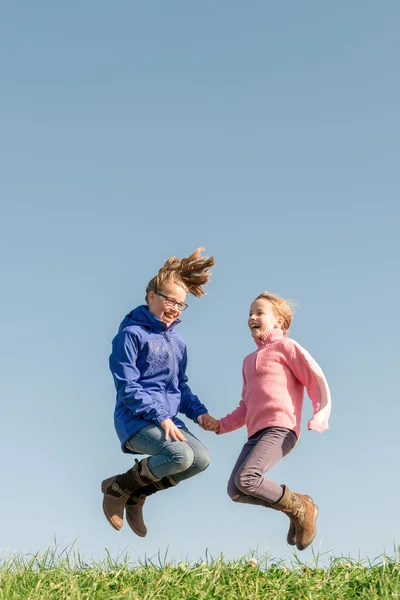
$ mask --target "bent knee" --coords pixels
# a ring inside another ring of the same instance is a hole
[[[244,475],[238,473],[235,479],[235,484],[238,489],[239,490],[248,495],[255,491],[259,486],[260,482],[260,478],[257,474],[253,473],[248,473]]]
[[[236,503],[240,502],[241,495],[240,495],[237,490],[236,493],[229,493],[228,491],[228,494],[231,500]]]
[[[227,489],[227,493],[231,500],[235,501],[233,502],[238,502],[238,501],[240,497],[240,492],[232,480],[231,479],[228,483]]]
[[[187,444],[181,443],[181,447],[178,452],[174,453],[173,457],[172,457],[177,469],[176,472],[181,472],[186,470],[190,468],[193,464],[195,460],[195,456],[193,451],[191,447]]]
[[[208,451],[209,450],[203,449],[201,453],[197,454],[195,457],[195,463],[198,471],[201,472],[203,471],[209,466],[210,462],[210,455]]]

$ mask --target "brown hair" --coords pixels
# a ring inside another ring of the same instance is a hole
[[[180,285],[189,293],[199,298],[206,293],[203,286],[209,282],[211,275],[210,270],[215,264],[214,257],[204,257],[200,254],[205,248],[199,247],[188,258],[178,258],[174,256],[170,257],[156,275],[149,282],[146,289],[146,303],[149,292],[159,292],[163,284],[171,281]]]
[[[265,299],[271,304],[276,315],[283,318],[283,322],[281,328],[285,336],[286,335],[291,325],[292,319],[292,311],[295,305],[292,301],[286,300],[278,296],[267,291],[266,291],[257,296],[256,300],[261,299]]]

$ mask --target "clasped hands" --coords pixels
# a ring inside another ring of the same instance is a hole
[[[168,440],[171,438],[175,441],[181,441],[188,442],[184,434],[175,424],[171,418],[166,418],[160,425],[165,433],[165,439]],[[215,419],[215,418],[208,414],[201,414],[197,419],[198,424],[206,431],[213,431],[217,434],[219,431],[219,421]]]
[[[201,414],[197,419],[198,423],[204,430],[208,431],[212,431],[216,433],[220,432],[219,431],[220,426],[219,421],[210,415],[208,414]]]

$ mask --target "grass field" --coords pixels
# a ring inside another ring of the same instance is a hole
[[[260,599],[267,600],[310,599],[338,600],[355,598],[368,600],[400,598],[400,561],[396,558],[383,556],[372,562],[362,562],[351,559],[315,557],[312,564],[303,563],[295,553],[289,564],[266,558],[247,557],[234,561],[225,560],[223,556],[213,558],[206,554],[206,560],[193,563],[172,563],[158,557],[156,562],[146,559],[144,563],[131,564],[128,556],[121,560],[114,560],[108,555],[104,561],[87,563],[77,552],[48,550],[44,555],[27,556],[15,555],[4,558],[0,564],[0,599],[14,600],[59,599],[78,600],[82,599],[179,600],[206,600],[210,599],[231,600],[247,600]]]

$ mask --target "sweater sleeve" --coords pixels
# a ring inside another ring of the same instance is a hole
[[[243,373],[243,381],[242,396],[239,404],[236,409],[221,419],[219,421],[219,434],[227,433],[238,429],[244,426],[246,422],[246,417],[247,411],[246,406],[244,401],[246,385],[245,381],[244,372]]]
[[[179,387],[181,394],[181,399],[179,412],[181,412],[196,423],[199,416],[208,412],[206,407],[201,403],[199,399],[191,390],[188,384],[188,378],[186,374],[187,362],[187,350],[185,348],[182,362],[179,369]]]
[[[109,361],[110,367],[114,380],[116,389],[119,397],[126,406],[136,414],[149,421],[154,421],[159,424],[171,416],[167,411],[165,405],[160,394],[154,393],[150,394],[144,390],[139,381],[140,377],[140,373],[136,363],[138,354],[138,341],[136,336],[126,331],[121,331],[113,340],[112,352]]]
[[[328,424],[331,408],[331,397],[329,387],[321,368],[308,352],[296,342],[292,340],[293,346],[293,352],[289,366],[298,380],[303,384],[306,389],[313,406],[314,410],[312,418],[308,421],[308,429],[317,431],[321,433],[328,429]]]

